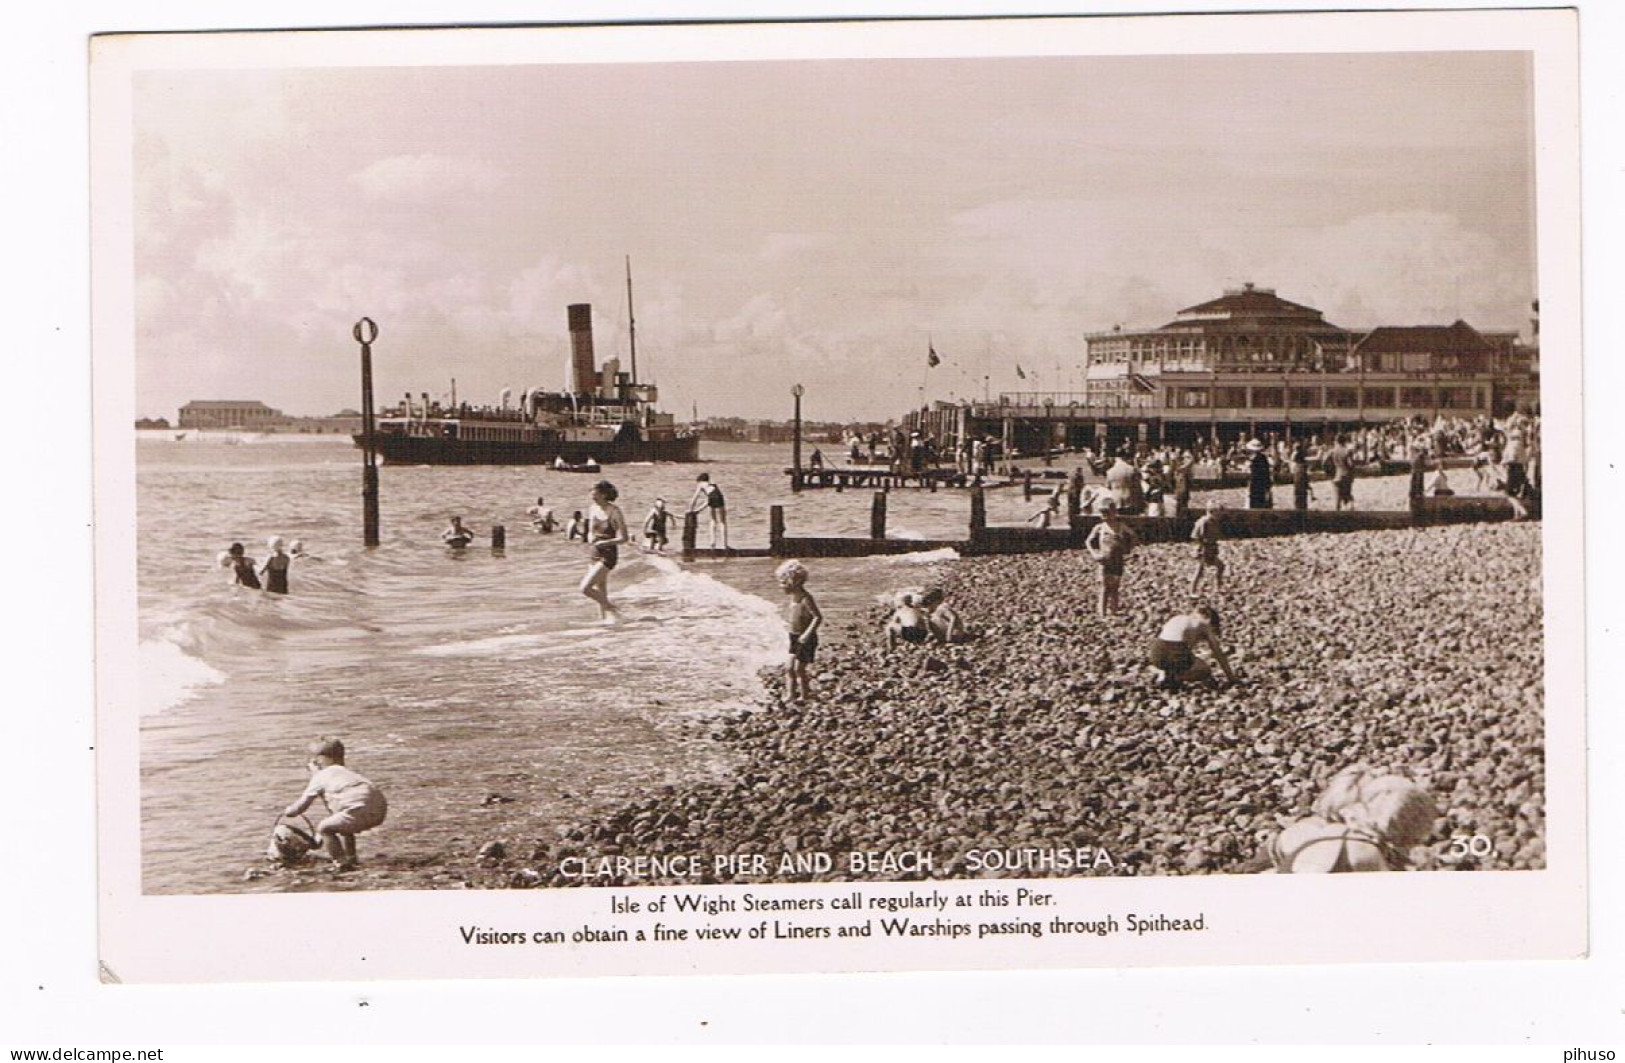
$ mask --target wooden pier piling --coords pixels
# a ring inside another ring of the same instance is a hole
[[[875,493],[872,501],[870,527],[870,538],[874,540],[880,540],[886,537],[887,492],[883,490]]]

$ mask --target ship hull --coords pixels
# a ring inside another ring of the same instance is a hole
[[[561,459],[565,464],[580,465],[591,459],[603,465],[650,462],[688,463],[698,461],[698,437],[690,436],[663,439],[598,442],[558,440],[532,442],[489,440],[469,440],[397,435],[378,433],[374,436],[378,451],[388,465],[549,465]],[[362,436],[353,437],[358,447],[363,445]]]

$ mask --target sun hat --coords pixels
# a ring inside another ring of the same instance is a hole
[[[1245,447],[1247,451],[1259,452],[1265,449],[1264,445],[1260,440],[1256,439],[1249,440]]]

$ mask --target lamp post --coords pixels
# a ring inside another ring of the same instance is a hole
[[[352,335],[361,347],[361,363],[364,468],[363,483],[364,523],[364,545],[369,548],[379,546],[379,482],[378,478],[372,379],[371,346],[379,334],[378,326],[369,318],[363,317],[353,326]]]
[[[804,387],[799,382],[792,387],[791,391],[794,401],[793,432],[793,457],[792,492],[802,491],[802,473],[801,450],[802,439],[801,400],[804,393]]]

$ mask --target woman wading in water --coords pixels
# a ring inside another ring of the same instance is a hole
[[[607,590],[608,573],[618,564],[618,547],[629,539],[625,517],[615,502],[619,492],[609,481],[599,481],[592,490],[592,504],[587,515],[587,542],[590,553],[589,569],[580,587],[581,593],[598,604],[602,621],[610,623],[619,618],[619,612],[610,602]]]

